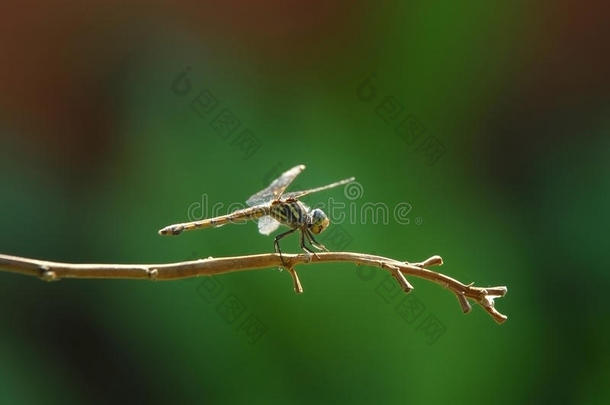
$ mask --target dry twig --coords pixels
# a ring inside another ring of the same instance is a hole
[[[265,254],[219,258],[209,258],[175,263],[161,264],[80,264],[53,262],[0,254],[0,268],[12,272],[38,277],[46,281],[54,281],[66,278],[133,279],[170,280],[201,276],[208,276],[232,272],[282,266],[280,255],[273,253]],[[379,256],[348,252],[326,252],[310,256],[303,254],[283,254],[287,269],[292,277],[295,291],[300,294],[303,290],[299,279],[294,267],[298,265],[322,262],[351,262],[356,264],[373,266],[388,270],[406,293],[410,292],[413,288],[404,275],[413,276],[429,280],[449,289],[455,294],[464,314],[472,310],[468,298],[479,304],[498,323],[502,323],[508,318],[494,308],[494,299],[505,295],[508,289],[504,286],[482,288],[464,284],[446,275],[427,269],[429,267],[444,264],[440,256],[433,256],[420,263],[409,263]]]

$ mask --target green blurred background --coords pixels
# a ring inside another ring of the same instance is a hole
[[[0,273],[0,402],[5,403],[107,403],[112,402],[183,403],[577,403],[604,404],[610,402],[609,307],[603,296],[609,287],[609,79],[607,8],[602,2],[577,5],[567,2],[407,2],[173,2],[158,0],[146,4],[134,1],[36,2],[30,5],[3,4],[0,62],[0,244],[2,253],[69,262],[151,263],[272,251],[272,238],[259,235],[254,224],[189,233],[173,238],[157,236],[159,227],[186,220],[189,208],[207,195],[209,204],[242,202],[283,170],[303,162],[309,167],[294,184],[305,188],[354,175],[364,194],[351,203],[410,203],[409,224],[347,221],[319,236],[331,249],[366,252],[417,262],[437,253],[445,259],[444,274],[483,286],[507,285],[509,293],[495,304],[510,319],[499,326],[480,307],[463,316],[453,294],[424,280],[411,279],[416,289],[410,296],[396,295],[389,274],[344,263],[301,266],[304,295],[294,295],[289,274],[274,269],[171,282],[67,280],[49,284],[11,273]],[[306,199],[311,205],[329,198],[349,202],[340,188]],[[206,113],[193,101],[202,93],[217,103]],[[283,249],[298,252],[297,238],[285,239]],[[232,123],[214,121],[220,113],[231,115]]]

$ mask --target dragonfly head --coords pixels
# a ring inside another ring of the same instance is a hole
[[[310,214],[310,220],[308,226],[309,230],[314,234],[318,234],[325,230],[328,226],[330,222],[326,214],[320,209],[316,209],[312,210]]]

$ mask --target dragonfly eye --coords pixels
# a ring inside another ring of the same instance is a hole
[[[309,228],[313,234],[318,234],[325,230],[328,226],[330,222],[327,216],[322,210],[318,209],[311,210],[311,222]]]

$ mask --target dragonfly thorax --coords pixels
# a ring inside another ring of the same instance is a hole
[[[328,227],[330,222],[326,214],[320,209],[315,209],[311,210],[298,200],[291,199],[283,201],[277,201],[271,204],[268,215],[283,224],[292,228],[301,228],[306,227],[312,234],[318,234]]]

